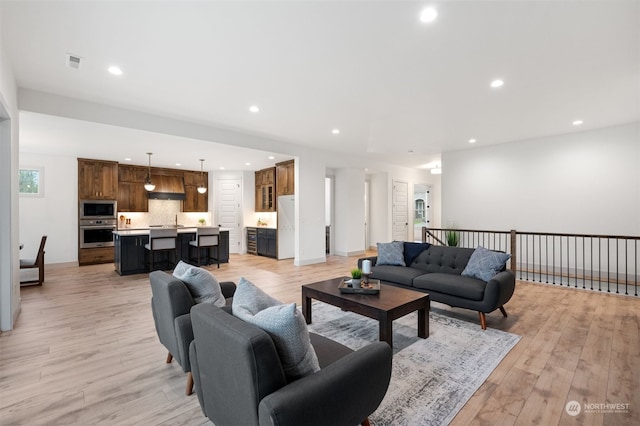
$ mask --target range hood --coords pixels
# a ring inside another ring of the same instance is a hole
[[[155,175],[151,174],[151,180],[155,187],[153,191],[148,192],[149,199],[170,200],[185,200],[186,196],[185,197],[184,181],[182,177],[177,176]]]

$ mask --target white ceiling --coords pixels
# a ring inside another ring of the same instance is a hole
[[[470,148],[468,140],[475,137],[481,146],[616,125],[640,120],[640,1],[448,1],[441,2],[377,1],[234,2],[24,1],[1,1],[2,39],[20,87],[268,137],[287,142],[345,154],[383,158],[392,163],[415,168],[438,157],[441,152]],[[245,168],[244,162],[266,157],[270,152],[223,151],[220,145],[84,123],[84,132],[105,132],[121,143],[123,155],[146,158],[144,152],[153,151],[159,163],[175,161],[175,145],[189,157],[179,160],[199,169],[198,158],[205,158],[208,171],[221,165],[234,170]],[[89,152],[100,144],[87,145],[86,134],[77,129],[78,122],[25,113],[21,123],[21,142],[32,151],[48,149],[37,145],[48,136],[74,152]],[[421,24],[417,15],[427,4],[436,5],[440,15],[433,24]],[[79,71],[65,66],[66,52],[83,57]],[[106,72],[109,65],[119,65],[125,73],[119,78]],[[497,77],[506,81],[501,89],[492,89],[488,84]],[[247,110],[253,103],[262,109],[255,115]],[[571,126],[575,119],[585,120],[583,126]],[[331,129],[339,128],[342,133],[333,136]],[[107,136],[95,133],[95,141]]]

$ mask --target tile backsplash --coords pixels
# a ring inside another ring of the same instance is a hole
[[[119,228],[144,228],[153,225],[175,225],[177,216],[177,223],[186,227],[194,227],[200,225],[199,220],[204,219],[206,225],[211,225],[212,221],[212,214],[209,212],[181,212],[181,201],[175,200],[149,200],[149,212],[145,213],[125,212],[119,213],[119,216],[124,216],[131,220],[131,224],[126,226],[122,220],[117,221]]]

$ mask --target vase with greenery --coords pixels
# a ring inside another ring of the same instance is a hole
[[[351,278],[352,276],[351,282],[352,288],[359,288],[361,283],[362,273],[361,269],[357,268],[355,268],[351,270]]]
[[[447,245],[453,247],[458,245],[459,239],[459,232],[454,230],[448,230],[447,232],[446,230],[446,235]]]
[[[198,222],[200,226],[204,226],[206,224],[206,220],[204,218],[200,218],[198,221]]]

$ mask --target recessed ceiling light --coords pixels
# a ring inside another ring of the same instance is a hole
[[[256,113],[260,111],[259,107],[255,105],[251,105],[253,106],[250,106],[249,111],[253,113]]]
[[[583,123],[583,121],[581,120],[576,120],[571,123],[575,126],[582,125]]]
[[[472,144],[475,143],[476,143],[476,139],[469,139],[469,140],[468,142]]]
[[[245,163],[246,166],[250,166],[252,164],[248,162]]]
[[[409,151],[408,149],[408,153],[410,153],[410,154],[414,152],[411,148]]]
[[[218,168],[221,170],[224,170],[226,168],[222,166]]]
[[[504,85],[504,81],[500,79],[496,79],[491,82],[491,87],[494,88],[498,88],[503,86]]]
[[[436,9],[432,7],[428,7],[424,9],[423,9],[421,13],[420,14],[420,21],[426,23],[434,22],[438,15],[438,13]]]
[[[332,130],[332,134],[336,135],[339,134],[340,134],[340,130],[336,128]]]
[[[272,160],[276,157],[273,156],[269,156],[268,159]]]
[[[181,166],[181,163],[177,163],[174,165],[178,166]]]
[[[131,161],[131,158],[127,157],[123,159],[125,160],[123,161]]]
[[[108,69],[109,72],[114,75],[118,75],[118,76],[123,74],[122,70],[119,67],[115,66],[110,66]]]

